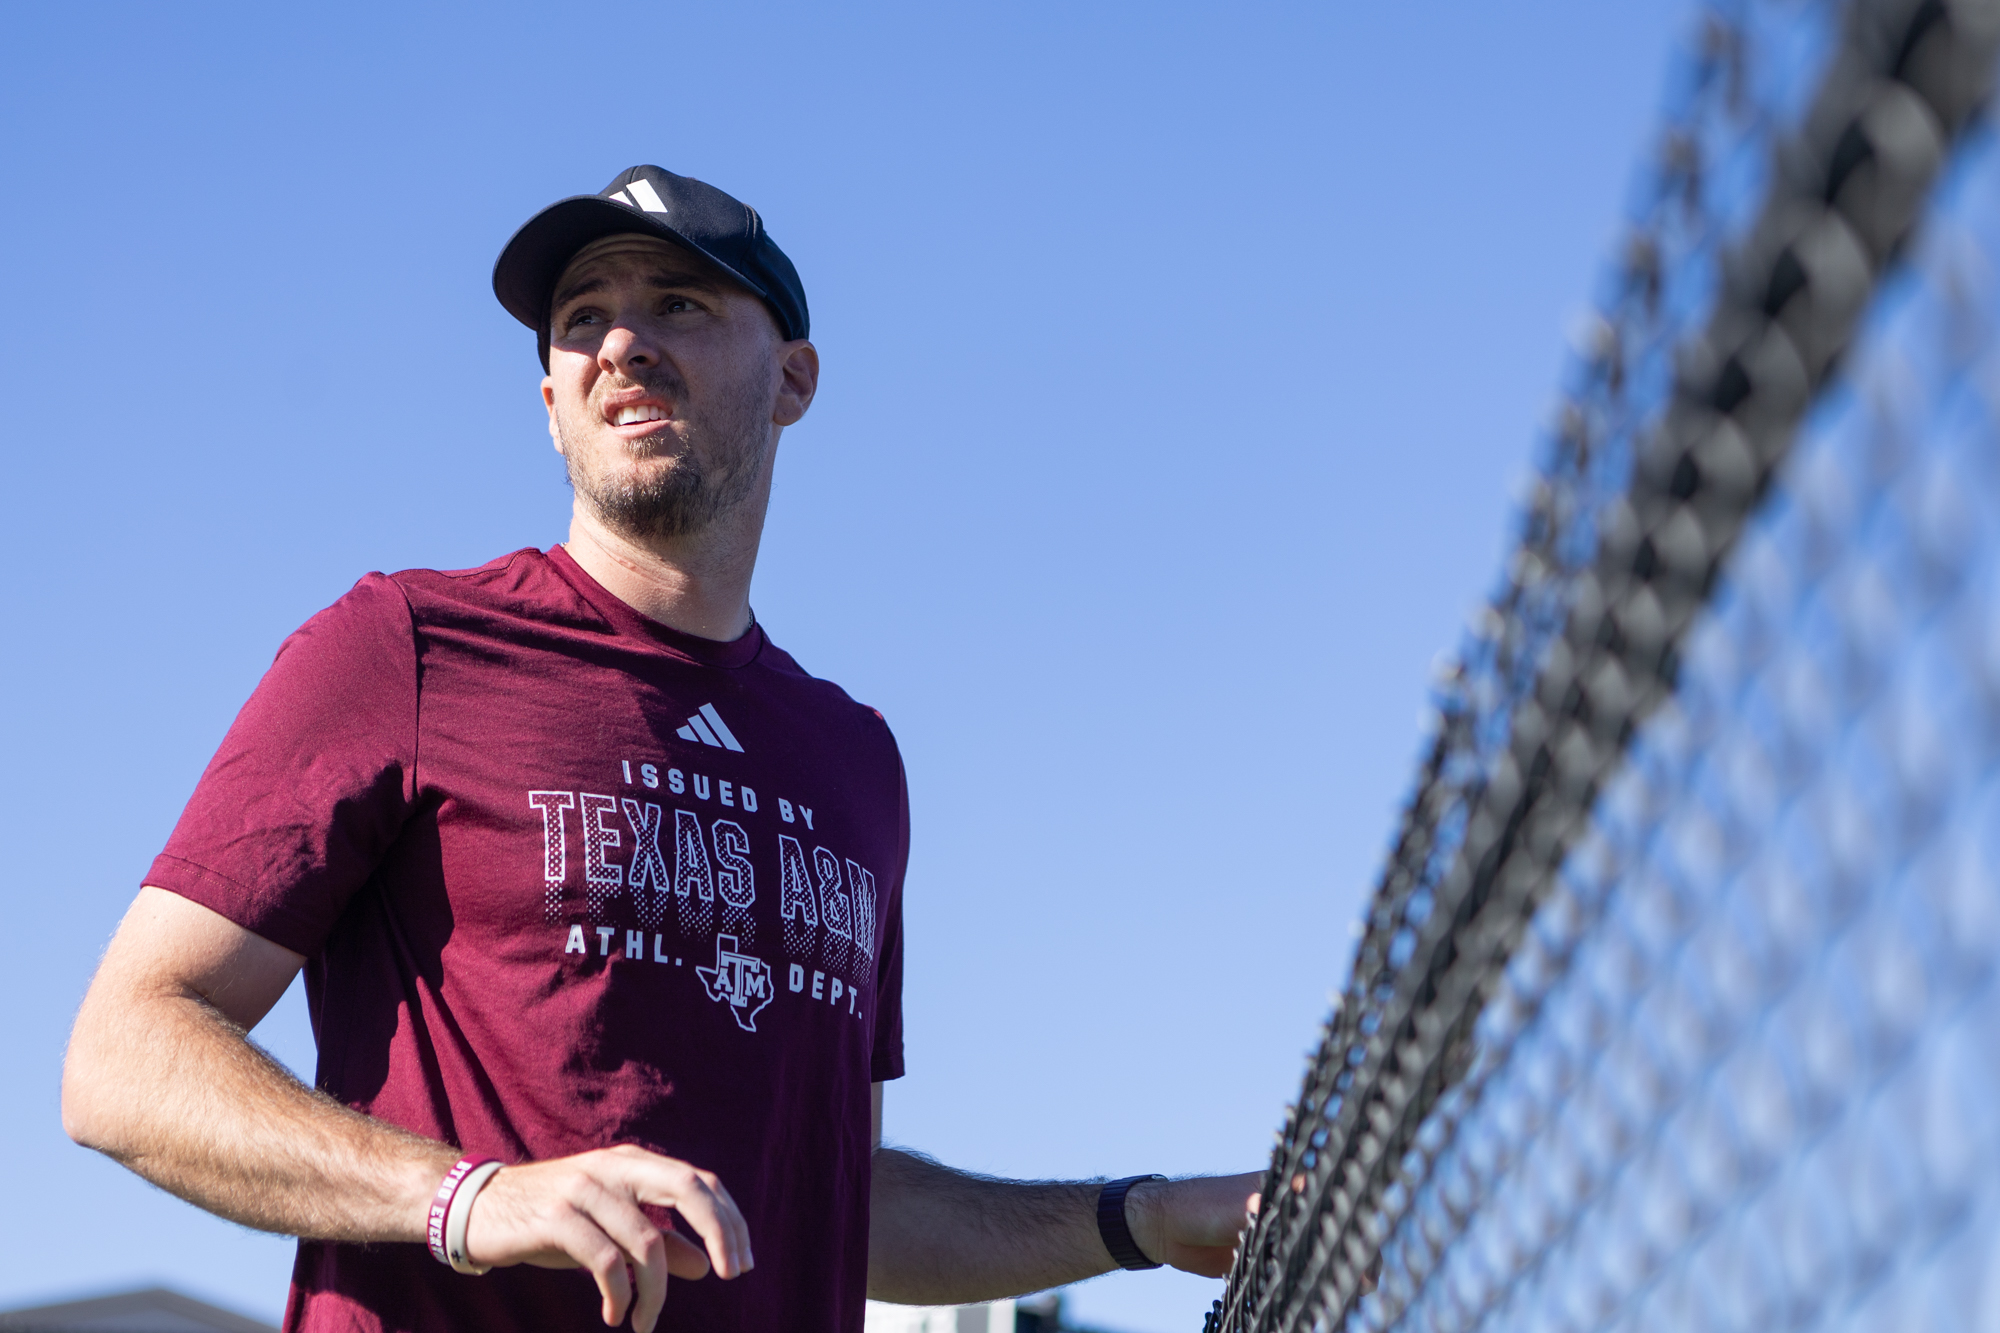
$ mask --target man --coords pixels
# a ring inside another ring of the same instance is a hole
[[[291,637],[233,726],[113,941],[76,1022],[63,1084],[68,1132],[191,1202],[241,1223],[301,1237],[286,1328],[548,1330],[623,1323],[717,1330],[859,1329],[863,1297],[936,1304],[995,1298],[1161,1261],[1212,1275],[1225,1271],[1255,1178],[1063,1184],[990,1181],[880,1146],[881,1085],[902,1074],[900,1002],[907,805],[897,748],[880,716],[805,673],[755,624],[747,601],[781,433],[810,408],[819,372],[800,281],[753,211],[713,187],[647,165],[541,212],[510,240],[495,268],[495,294],[538,335],[550,431],[575,492],[569,542],[464,571],[371,575]],[[304,1088],[245,1038],[303,967],[319,1051],[317,1089]]]

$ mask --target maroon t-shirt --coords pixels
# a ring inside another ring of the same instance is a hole
[[[901,1076],[901,905],[909,819],[900,757],[882,717],[802,670],[756,628],[730,644],[703,640],[651,623],[604,590],[560,549],[520,551],[473,571],[371,575],[292,636],[235,722],[147,879],[307,957],[307,995],[319,1049],[318,1086],[343,1103],[418,1133],[513,1163],[632,1143],[716,1171],[746,1215],[758,1266],[744,1277],[671,1283],[663,1329],[859,1331],[865,1290],[870,1170],[870,1083]],[[468,1278],[437,1264],[421,1244],[300,1243],[287,1330],[601,1330],[588,1274],[517,1267]]]

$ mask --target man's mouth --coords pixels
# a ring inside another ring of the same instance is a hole
[[[623,426],[648,422],[666,420],[668,414],[662,407],[652,404],[634,404],[614,408],[610,414],[610,423],[615,426]]]

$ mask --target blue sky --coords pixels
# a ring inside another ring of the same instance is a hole
[[[0,18],[0,273],[11,301],[0,342],[10,384],[5,511],[23,567],[3,585],[4,795],[16,851],[0,863],[10,921],[0,940],[0,1306],[155,1279],[268,1316],[281,1307],[291,1245],[208,1219],[61,1137],[56,1092],[63,1038],[96,957],[223,730],[286,632],[371,569],[465,566],[564,536],[569,498],[543,429],[532,337],[499,311],[486,282],[497,247],[537,207],[645,160],[712,181],[757,206],[805,276],[825,370],[819,402],[786,438],[754,606],[778,643],[888,716],[909,764],[915,833],[907,901],[909,1078],[888,1092],[887,1134],[969,1169],[1042,1176],[1261,1169],[1411,775],[1427,674],[1497,570],[1509,500],[1552,398],[1570,320],[1589,302],[1686,13],[1679,0],[1153,5],[450,6],[367,2],[336,6],[11,5]],[[1145,1273],[1078,1288],[1073,1311],[1134,1333],[1196,1328],[1215,1284]],[[311,1039],[294,994],[256,1035],[305,1070]]]

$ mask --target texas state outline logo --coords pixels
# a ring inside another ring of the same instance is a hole
[[[758,958],[738,952],[738,936],[719,933],[716,938],[716,965],[695,968],[711,1000],[728,1004],[733,1017],[741,1029],[755,1033],[755,1016],[773,1000],[775,993],[774,973],[769,964]]]

